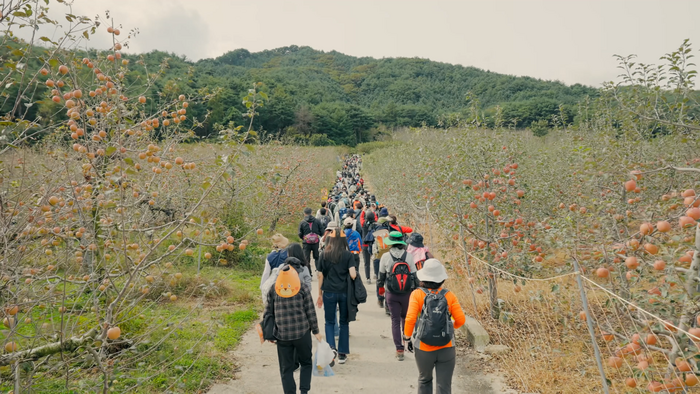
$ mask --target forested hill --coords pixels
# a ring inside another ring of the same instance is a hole
[[[469,118],[471,102],[466,99],[468,94],[479,100],[480,108],[492,116],[496,105],[503,107],[504,123],[509,124],[515,121],[518,127],[529,126],[532,121],[558,114],[560,104],[566,105],[570,121],[574,119],[573,105],[586,95],[596,95],[596,89],[580,85],[568,86],[562,83],[500,74],[479,69],[415,58],[397,58],[377,59],[366,57],[358,58],[335,52],[321,52],[308,47],[293,46],[253,53],[241,48],[214,59],[201,60],[197,64],[199,84],[226,86],[230,91],[228,99],[223,99],[228,106],[237,106],[240,98],[252,81],[264,82],[270,100],[260,112],[261,127],[270,132],[283,133],[324,133],[338,143],[354,143],[357,133],[383,124],[388,127],[401,126],[437,125]],[[236,112],[215,119],[224,124],[230,121],[238,121]],[[314,118],[308,128],[305,119]]]
[[[488,125],[498,122],[506,126],[529,127],[533,121],[550,120],[564,112],[566,121],[572,122],[576,113],[576,103],[584,97],[597,95],[596,89],[580,85],[568,86],[559,82],[504,75],[474,68],[415,58],[358,58],[335,52],[325,52],[306,47],[293,46],[253,53],[241,48],[215,58],[192,62],[181,56],[158,51],[137,55],[124,55],[132,64],[126,74],[126,82],[133,88],[146,81],[146,69],[150,74],[164,64],[168,65],[147,94],[155,103],[163,99],[161,93],[199,95],[205,92],[217,92],[213,99],[203,105],[194,102],[188,113],[203,123],[194,130],[201,138],[215,137],[221,129],[247,124],[242,115],[246,110],[242,99],[255,82],[262,82],[261,89],[268,97],[255,120],[255,129],[291,142],[310,143],[315,145],[344,144],[353,145],[376,138],[382,131],[404,126],[450,126],[474,121],[475,114]],[[35,98],[26,99],[26,114],[28,118],[38,118],[41,123],[50,121],[62,104],[54,104],[49,99],[49,91],[40,79]],[[90,51],[73,54],[78,65],[83,57],[104,58],[109,53]],[[0,49],[0,59],[13,59],[17,51]],[[13,100],[5,100],[0,109],[0,115],[12,109]],[[8,95],[17,94],[15,86],[5,90]],[[27,67],[39,69],[43,65],[30,63]]]

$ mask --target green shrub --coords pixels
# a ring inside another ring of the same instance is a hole
[[[309,139],[308,141],[310,145],[315,146],[331,146],[336,144],[325,134],[313,134]]]
[[[401,142],[391,140],[389,141],[376,141],[365,143],[358,144],[354,149],[354,153],[364,154],[368,154],[376,150],[396,145]]]
[[[533,121],[531,124],[530,129],[532,131],[533,135],[540,137],[546,136],[549,132],[550,130],[550,126],[548,121],[543,119],[537,121]]]

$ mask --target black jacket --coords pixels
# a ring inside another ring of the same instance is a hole
[[[356,317],[359,310],[359,304],[366,302],[367,298],[367,292],[365,287],[362,281],[361,276],[359,272],[354,280],[348,275],[348,288],[347,292],[348,314],[348,322],[356,321]]]
[[[317,234],[319,237],[323,234],[322,226],[318,220],[313,216],[306,216],[301,222],[299,226],[299,232],[298,234],[299,238],[303,240],[306,235],[312,232]]]

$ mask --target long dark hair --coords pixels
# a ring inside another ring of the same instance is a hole
[[[444,281],[440,282],[421,281],[419,285],[420,287],[429,289],[434,290],[434,289],[438,289],[443,286]]]
[[[341,259],[344,252],[348,250],[348,244],[346,238],[341,236],[341,230],[337,230],[326,239],[326,244],[324,252],[324,260],[335,264],[336,263],[340,262]]]
[[[392,214],[393,215],[388,215],[389,219],[390,219],[390,223],[393,224],[397,225],[397,218],[396,216]]]
[[[287,251],[288,257],[294,257],[298,259],[302,262],[302,266],[304,266],[308,267],[309,263],[306,259],[304,254],[302,246],[298,243],[290,243],[286,249]]]

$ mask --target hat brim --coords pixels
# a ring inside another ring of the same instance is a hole
[[[439,283],[444,281],[448,279],[448,277],[446,271],[444,271],[439,275],[435,276],[431,275],[424,270],[421,270],[417,271],[416,275],[419,281],[424,282],[430,282]]]
[[[386,240],[383,242],[388,245],[396,245],[398,244],[407,245],[406,242],[402,241],[393,241],[390,239]]]
[[[410,245],[415,247],[417,248],[421,248],[425,247],[423,243],[424,242],[416,242],[414,241],[409,243]]]
[[[290,243],[288,239],[284,238],[286,239],[280,240],[276,241],[278,242],[273,241],[273,247],[280,248],[278,249],[286,248],[289,244]]]

